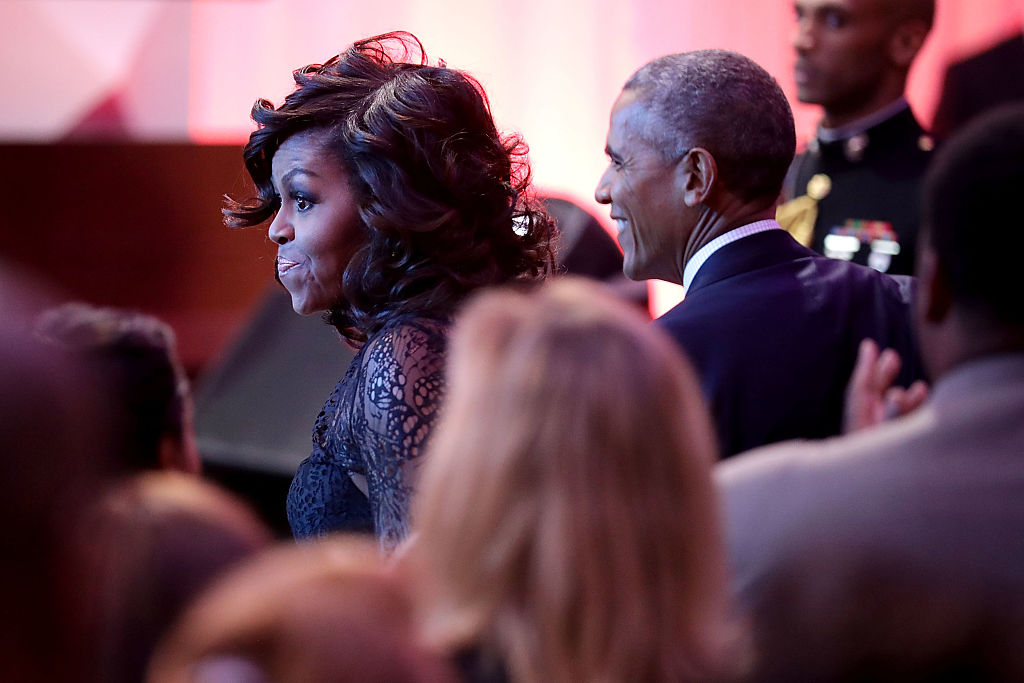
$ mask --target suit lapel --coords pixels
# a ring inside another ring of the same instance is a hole
[[[771,266],[783,262],[815,256],[814,252],[795,241],[786,230],[773,229],[742,238],[723,247],[714,253],[702,266],[690,285],[688,292],[689,297],[702,288],[736,275]]]

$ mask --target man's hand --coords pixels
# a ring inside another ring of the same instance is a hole
[[[872,339],[864,339],[860,344],[857,361],[846,391],[843,431],[849,433],[874,426],[882,422],[911,412],[923,403],[928,394],[927,385],[922,381],[915,382],[908,389],[892,385],[900,370],[901,360],[898,354],[890,348],[880,352],[877,345]]]

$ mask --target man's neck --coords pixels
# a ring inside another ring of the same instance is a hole
[[[753,202],[738,202],[733,206],[729,207],[720,212],[708,207],[702,212],[695,228],[691,233],[684,252],[683,267],[703,247],[719,236],[747,224],[762,220],[775,219],[775,203],[770,203],[766,208],[764,199]]]
[[[931,351],[925,361],[933,381],[959,366],[985,357],[1014,352],[1024,352],[1024,326],[1012,326],[993,322],[989,317],[969,311],[957,310],[951,314],[951,319],[939,329],[932,328],[929,340],[922,339],[923,347]]]
[[[818,130],[818,138],[824,142],[833,142],[850,138],[863,132],[893,117],[907,109],[910,105],[902,95],[894,100],[870,112],[841,124],[833,124],[827,115],[821,120]]]
[[[827,128],[836,128],[848,126],[883,109],[899,99],[905,96],[906,73],[889,72],[880,77],[880,81],[872,92],[859,96],[853,96],[838,102],[822,103],[823,114],[820,125]]]

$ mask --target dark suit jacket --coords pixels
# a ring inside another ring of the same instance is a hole
[[[716,425],[723,458],[757,446],[792,438],[819,438],[839,433],[845,388],[855,362],[859,342],[866,336],[897,350],[905,361],[899,383],[906,384],[921,376],[909,305],[911,278],[886,276],[869,268],[822,256],[800,245],[784,230],[771,230],[740,239],[716,252],[701,268],[689,289],[686,299],[656,321],[674,337],[694,363]]]

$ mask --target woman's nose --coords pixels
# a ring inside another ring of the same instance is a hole
[[[278,211],[271,223],[268,230],[268,236],[270,240],[279,245],[284,245],[294,239],[294,232],[289,222],[283,215],[281,211]]]

